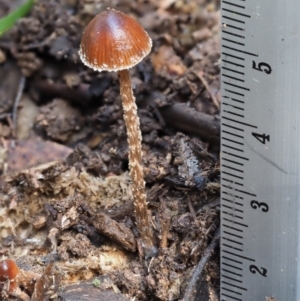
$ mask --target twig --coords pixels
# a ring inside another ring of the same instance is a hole
[[[220,118],[199,112],[192,108],[184,104],[178,103],[177,104],[169,105],[159,108],[160,111],[166,123],[182,131],[196,135],[204,139],[212,142],[219,143],[220,139]]]
[[[201,213],[201,212],[209,210],[218,206],[220,206],[220,197],[217,197],[217,198],[211,201],[207,204],[205,205],[197,211],[197,214]]]
[[[17,118],[17,113],[19,105],[20,100],[24,90],[25,84],[26,81],[24,76],[21,76],[18,86],[18,89],[14,104],[12,115],[13,127],[13,137],[16,138]]]
[[[200,72],[193,72],[200,80],[204,86],[209,95],[217,109],[218,109],[219,111],[220,105],[215,96],[214,96],[210,90],[210,88],[207,82]]]
[[[39,99],[47,99],[56,98],[56,97],[65,99],[82,106],[90,105],[94,97],[100,95],[93,95],[90,91],[90,85],[86,84],[79,84],[78,86],[71,88],[65,84],[57,83],[51,83],[45,80],[39,80],[35,79],[30,84],[32,92],[38,94]]]
[[[11,113],[2,113],[4,114],[0,114],[0,120],[4,119],[11,116],[13,114]]]
[[[161,232],[160,249],[166,249],[167,247],[167,240],[170,228],[171,216],[169,211],[162,197],[161,196],[159,197],[160,203],[160,212],[159,210],[161,228]]]
[[[218,228],[213,239],[205,251],[201,259],[198,264],[194,269],[193,274],[191,278],[182,300],[185,301],[189,301],[193,300],[193,296],[195,293],[195,288],[196,286],[207,262],[211,256],[213,252],[218,245],[219,244],[220,232],[220,228]]]
[[[187,203],[188,203],[189,210],[195,222],[198,222],[197,219],[195,210],[193,206],[190,198],[188,197]]]

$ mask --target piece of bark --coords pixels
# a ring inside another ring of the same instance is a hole
[[[105,214],[106,214],[112,218],[115,219],[120,219],[126,216],[133,216],[134,210],[134,205],[132,200],[131,200],[126,203],[121,205],[118,207],[110,209],[105,210]]]
[[[62,278],[61,274],[57,270],[52,262],[46,267],[44,272],[42,276],[36,281],[33,294],[31,298],[31,301],[46,301],[53,298],[55,296],[56,292],[58,289],[60,282]]]
[[[61,288],[58,294],[64,301],[96,301],[100,300],[113,301],[130,301],[125,296],[120,293],[116,293],[113,289],[101,290],[101,283],[105,282],[101,276],[99,281],[98,278],[73,284],[71,284]],[[100,287],[97,286],[97,283],[99,283]]]
[[[0,66],[0,100],[1,98],[0,107],[0,113],[1,115],[5,113],[11,113],[12,108],[18,92],[18,83],[19,83],[22,76],[20,71],[18,67],[11,61],[7,61],[7,62]]]
[[[137,248],[135,238],[131,230],[125,226],[125,225],[114,220],[104,213],[100,213],[96,214],[93,214],[91,218],[84,216],[80,217],[90,224],[94,226],[99,233],[107,237],[121,246],[127,250],[135,252]]]

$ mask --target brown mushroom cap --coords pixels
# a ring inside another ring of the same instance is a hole
[[[147,33],[137,21],[121,12],[111,9],[107,9],[107,10],[97,15],[87,26],[83,34],[80,47],[79,55],[84,64],[97,71],[117,71],[131,68],[140,62],[151,50],[152,42]]]
[[[18,274],[19,273],[19,269],[17,265],[13,260],[7,259],[0,262],[0,281],[13,280]]]

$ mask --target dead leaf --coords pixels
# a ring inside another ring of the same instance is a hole
[[[8,165],[7,172],[19,171],[36,165],[53,161],[57,161],[63,159],[69,155],[72,151],[72,149],[54,142],[49,141],[45,141],[33,139],[27,140],[20,140],[15,142],[8,140],[7,143],[8,154],[7,157],[7,163]]]

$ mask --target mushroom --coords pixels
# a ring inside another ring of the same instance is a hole
[[[20,269],[14,261],[10,259],[5,260],[0,261],[0,300],[8,300],[10,295],[11,296],[15,297],[19,300],[26,301],[30,301],[31,299],[27,294],[33,292],[36,280],[42,276],[34,272]],[[25,290],[23,291],[19,288],[21,287]]]
[[[129,150],[129,165],[132,182],[136,220],[137,227],[140,233],[142,247],[146,257],[151,257],[156,255],[157,249],[155,245],[153,232],[147,207],[144,176],[142,164],[142,155],[141,144],[142,138],[136,104],[132,89],[129,70],[132,67],[138,64],[143,58],[149,54],[152,46],[152,41],[146,32],[137,21],[123,13],[110,8],[96,16],[87,26],[83,34],[80,47],[79,55],[84,64],[96,71],[117,71],[120,83],[120,91],[124,113],[124,118],[127,131]]]
[[[15,279],[19,272],[19,269],[17,265],[13,260],[7,259],[6,260],[2,260],[0,263],[0,281],[4,281],[9,280],[11,281]]]
[[[6,292],[13,293],[15,293],[18,288],[18,286],[15,280],[19,273],[19,269],[17,265],[13,260],[8,259],[0,261],[0,289],[1,293],[0,298],[2,301],[1,296],[4,300]]]

